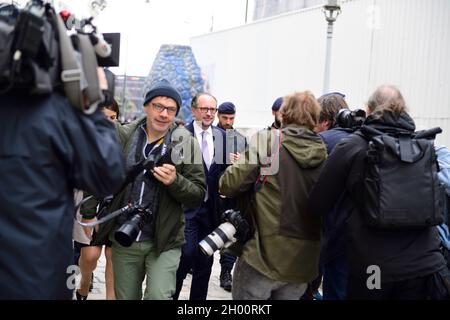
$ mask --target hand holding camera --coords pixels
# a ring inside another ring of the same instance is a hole
[[[156,179],[161,182],[165,185],[168,186],[172,184],[176,179],[176,169],[174,165],[165,163],[162,166],[154,167],[151,171]]]

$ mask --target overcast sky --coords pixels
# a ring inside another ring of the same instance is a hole
[[[123,74],[141,76],[147,76],[160,46],[164,44],[174,44],[189,45],[190,37],[206,33],[211,30],[216,31],[240,25],[245,23],[246,0],[118,0],[107,0],[108,5],[96,19],[96,24],[101,32],[121,32],[121,46],[120,67],[111,69],[116,75]],[[252,1],[250,0],[248,5],[252,7]],[[250,21],[251,14],[249,10],[248,16]]]

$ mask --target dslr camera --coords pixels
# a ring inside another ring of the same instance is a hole
[[[222,215],[222,219],[224,222],[217,227],[214,231],[202,240],[199,244],[200,248],[204,254],[211,256],[216,251],[222,248],[225,248],[229,246],[233,243],[237,241],[245,242],[247,240],[250,228],[247,221],[241,216],[240,211],[236,211],[231,209],[225,211]]]
[[[121,245],[125,247],[130,247],[137,237],[139,233],[147,221],[152,218],[152,210],[148,207],[144,207],[140,205],[133,205],[129,207],[123,213],[133,213],[131,217],[121,225],[119,229],[115,231],[114,236],[115,240]]]
[[[352,111],[348,109],[344,108],[340,110],[339,111],[336,117],[336,123],[339,127],[344,128],[353,129],[355,130],[361,127],[364,122],[366,118],[366,113],[364,110],[360,109],[356,109]]]
[[[159,207],[158,202],[159,204],[159,185],[154,179],[151,173],[147,173],[149,175],[150,179],[154,185],[152,199],[148,204],[144,206],[140,204],[137,204],[127,207],[126,214],[131,215],[114,234],[115,240],[124,247],[129,247],[136,239],[139,233],[147,222],[151,221],[154,209]],[[148,158],[137,164],[127,175],[125,184],[134,181],[138,175],[144,169],[149,172],[156,166],[160,166],[166,163],[172,164],[171,157],[171,146],[166,144],[167,138],[161,147],[161,151],[159,152],[151,153]]]

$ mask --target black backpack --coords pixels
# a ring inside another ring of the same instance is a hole
[[[362,134],[369,142],[367,152],[366,165],[364,174],[362,211],[368,226],[391,229],[418,228],[440,225],[444,220],[443,211],[445,191],[437,175],[439,170],[434,147],[434,136],[442,131],[440,127],[417,133],[399,130],[395,132],[385,133],[370,126],[364,126],[360,129]]]

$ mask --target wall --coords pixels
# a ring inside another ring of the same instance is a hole
[[[418,128],[441,126],[444,130],[437,142],[450,145],[450,15],[450,0],[350,0],[342,2],[342,11],[335,24],[332,52],[330,90],[344,92],[351,108],[363,107],[369,96],[379,84],[389,83],[397,85],[405,96],[411,114],[416,121]],[[238,127],[262,127],[272,122],[270,106],[277,97],[296,91],[311,90],[317,97],[322,94],[325,55],[326,23],[320,6],[262,20],[236,28],[191,38],[191,45],[198,62],[208,77],[211,91],[221,101],[229,100],[236,103],[238,111],[236,123]]]

